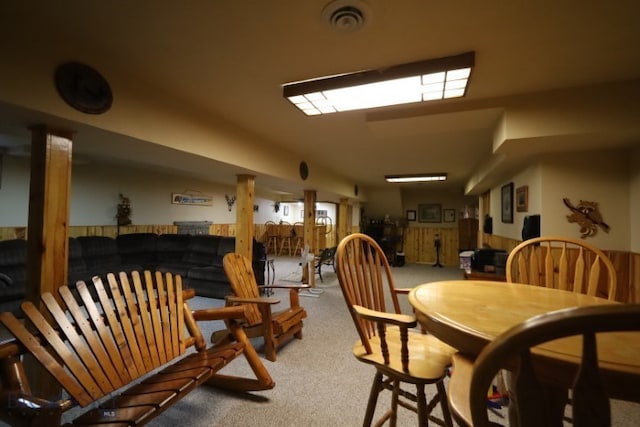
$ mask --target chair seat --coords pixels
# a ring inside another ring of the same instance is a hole
[[[274,314],[274,333],[279,334],[283,334],[285,333],[294,327],[300,325],[302,320],[308,316],[306,312],[301,306],[297,306]]]
[[[352,350],[355,357],[363,362],[377,365],[384,370],[390,370],[395,371],[395,375],[405,376],[404,380],[413,383],[423,380],[429,382],[440,379],[444,377],[446,368],[450,365],[452,356],[457,350],[432,336],[411,331],[409,333],[409,373],[402,372],[402,365],[400,357],[401,351],[400,330],[396,327],[387,327],[386,338],[390,355],[390,363],[386,366],[380,348],[380,340],[378,336],[371,338],[370,342],[374,351],[367,355],[364,347],[359,340],[354,345]]]

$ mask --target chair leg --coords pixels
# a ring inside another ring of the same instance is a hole
[[[441,380],[436,384],[439,396],[440,404],[443,416],[443,420],[446,427],[453,427],[453,423],[452,418],[449,407],[446,393],[446,389],[443,381]]]
[[[422,382],[416,385],[417,392],[416,395],[417,410],[418,418],[418,425],[422,427],[428,426],[428,414],[426,398],[425,391],[425,386]]]
[[[398,406],[400,390],[400,380],[394,380],[393,383],[392,399],[391,406],[390,423],[390,427],[396,427],[397,423]]]
[[[277,344],[272,334],[273,331],[271,330],[271,334],[265,332],[264,339],[264,350],[265,356],[270,362],[275,362],[277,357],[276,352]]]
[[[372,423],[375,410],[378,398],[380,392],[383,388],[383,374],[377,370],[376,372],[369,396],[365,417],[363,423],[363,427],[370,427]]]

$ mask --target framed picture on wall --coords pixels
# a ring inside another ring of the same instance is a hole
[[[501,219],[503,223],[513,223],[513,216],[514,196],[514,187],[513,183],[505,184],[501,189]]]
[[[516,197],[515,195],[516,203],[516,212],[528,212],[528,186],[521,186],[516,189]]]
[[[444,208],[443,213],[444,222],[447,223],[455,222],[456,210],[454,209],[445,209]]]
[[[418,221],[425,223],[442,223],[442,210],[440,204],[419,204],[418,207]]]
[[[414,210],[407,210],[406,215],[407,221],[416,221],[416,211]]]

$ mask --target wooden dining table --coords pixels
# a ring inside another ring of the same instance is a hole
[[[430,333],[462,352],[475,356],[490,342],[510,328],[534,316],[559,309],[581,306],[618,303],[604,299],[571,292],[530,285],[490,281],[456,280],[429,283],[417,286],[410,292],[408,297],[419,323]],[[611,397],[640,403],[640,332],[598,333],[598,356],[601,373]],[[544,360],[543,380],[552,386],[566,389],[570,388],[581,356],[581,342],[578,336],[545,343],[535,348],[534,353]]]

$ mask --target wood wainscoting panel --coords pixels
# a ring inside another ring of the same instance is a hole
[[[440,263],[446,266],[454,266],[459,265],[459,255],[458,248],[459,234],[457,228],[414,227],[410,227],[405,229],[404,243],[403,248],[405,255],[405,259],[407,263],[436,263],[435,237],[437,233],[440,238]]]
[[[628,300],[624,302],[635,303],[640,303],[640,253],[629,253],[629,269],[628,294]],[[619,288],[623,284],[619,281]]]

